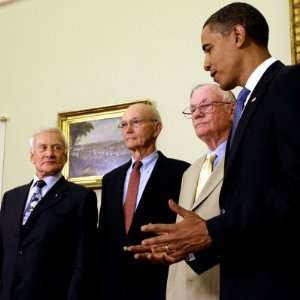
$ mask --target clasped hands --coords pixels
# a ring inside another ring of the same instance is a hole
[[[212,242],[207,229],[205,221],[195,213],[184,208],[176,204],[173,200],[169,200],[169,206],[172,211],[181,216],[182,220],[177,223],[171,224],[148,224],[141,227],[142,232],[149,232],[157,234],[157,236],[145,239],[140,245],[134,245],[126,247],[126,251],[134,253],[134,259],[150,261],[156,263],[161,263],[169,265],[187,258],[190,253],[194,253],[202,250],[210,246]]]

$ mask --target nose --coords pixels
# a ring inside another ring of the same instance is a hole
[[[210,66],[210,61],[208,55],[205,55],[204,63],[203,66],[205,71],[210,71],[211,65]]]
[[[54,156],[54,152],[55,152],[53,147],[47,147],[46,151],[45,152],[48,157],[53,157]]]
[[[192,115],[192,119],[196,119],[201,118],[206,114],[202,113],[204,112],[202,111],[197,107],[193,113]]]
[[[124,126],[124,132],[128,133],[126,132],[132,132],[133,125],[132,122],[128,122],[126,126],[125,128]]]

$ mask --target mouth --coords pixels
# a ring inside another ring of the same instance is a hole
[[[44,164],[56,164],[56,161],[45,161]]]
[[[212,71],[210,75],[215,81],[215,77],[217,73],[217,71]]]
[[[198,123],[193,126],[196,128],[201,127],[206,125],[208,123],[206,122],[200,122],[202,123]]]

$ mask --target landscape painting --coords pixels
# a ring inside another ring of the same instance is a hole
[[[63,171],[63,175],[70,181],[95,189],[100,188],[102,184],[102,177],[108,172],[124,163],[130,159],[130,153],[123,142],[121,130],[118,125],[124,112],[131,104],[140,103],[147,103],[151,105],[151,102],[147,100],[138,101],[111,106],[102,107],[77,111],[58,113],[58,125],[61,129],[66,139],[68,146],[68,159]]]

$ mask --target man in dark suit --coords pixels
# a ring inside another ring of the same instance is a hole
[[[67,181],[60,173],[66,161],[67,155],[66,143],[62,134],[57,128],[40,131],[31,138],[31,161],[35,165],[36,173],[32,182],[9,191],[4,194],[0,216],[0,300],[82,300],[91,299],[94,277],[97,218],[97,209],[96,196],[94,192],[85,188]]]
[[[150,225],[143,228],[145,232],[160,232],[160,236],[144,242],[148,247],[168,245],[168,253],[163,255],[149,254],[137,254],[137,258],[163,260],[170,263],[183,259],[190,253],[194,253],[197,259],[189,263],[198,272],[203,271],[211,265],[220,262],[221,273],[220,300],[252,300],[299,299],[300,286],[295,272],[300,265],[298,240],[299,228],[298,214],[300,206],[300,158],[300,132],[299,128],[300,102],[300,65],[286,66],[269,55],[268,46],[268,26],[264,16],[256,9],[247,3],[231,3],[215,13],[205,22],[202,33],[202,45],[205,55],[204,67],[225,91],[240,85],[243,89],[238,98],[234,125],[226,151],[224,180],[220,196],[221,215],[205,221],[171,202],[172,209],[185,218],[177,227],[171,225]],[[130,249],[138,252],[138,247]]]
[[[118,299],[127,300],[164,300],[168,267],[160,265],[135,261],[131,254],[125,250],[127,245],[139,243],[148,236],[140,231],[140,226],[146,223],[163,222],[169,223],[175,221],[176,215],[168,209],[168,202],[170,198],[178,200],[182,175],[189,164],[183,161],[168,158],[156,149],[156,140],[161,130],[162,126],[159,114],[153,106],[146,104],[136,104],[129,107],[123,116],[120,125],[125,143],[132,154],[132,160],[108,173],[103,177],[102,197],[99,220],[99,276],[100,284],[99,288],[100,294],[99,299],[104,300]],[[138,186],[137,194],[134,200],[132,215],[128,217],[127,209],[128,197],[131,190],[131,177],[137,162],[142,162],[139,174],[140,178]]]

